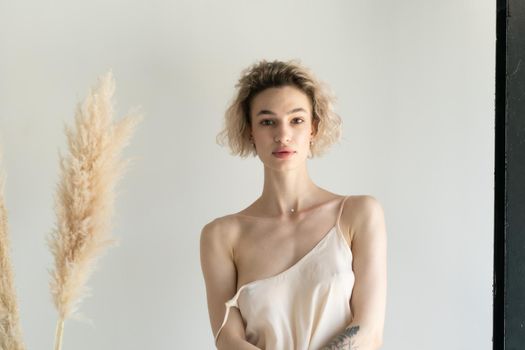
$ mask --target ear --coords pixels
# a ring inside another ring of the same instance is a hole
[[[244,135],[245,139],[249,141],[250,142],[252,142],[253,138],[253,136],[251,131],[251,127],[249,127],[245,130]]]
[[[312,123],[312,131],[311,133],[313,139],[317,134],[318,132],[319,119],[317,118],[313,118]]]

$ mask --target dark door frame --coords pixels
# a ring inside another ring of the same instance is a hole
[[[494,267],[493,290],[493,350],[525,350],[525,58],[525,0],[497,0],[496,39],[496,85],[495,108],[495,162],[494,223]]]

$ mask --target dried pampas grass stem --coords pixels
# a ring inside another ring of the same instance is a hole
[[[54,269],[51,273],[50,289],[59,317],[56,329],[55,350],[61,349],[64,320],[77,313],[79,303],[87,294],[86,283],[94,268],[96,260],[104,249],[116,242],[110,235],[110,221],[113,212],[114,190],[116,182],[123,172],[126,162],[119,160],[120,153],[128,142],[140,118],[139,116],[129,115],[116,122],[112,121],[113,110],[111,100],[116,87],[110,71],[100,78],[97,86],[77,108],[74,127],[65,129],[68,143],[68,156],[60,156],[60,178],[55,199],[56,225],[49,238],[48,243],[54,257]]]
[[[4,185],[4,177],[0,175],[0,349],[5,350],[23,350],[24,346],[21,335],[15,289],[13,279],[12,267],[9,256],[9,250],[10,244],[8,234],[8,230],[7,213],[5,205],[3,193]]]

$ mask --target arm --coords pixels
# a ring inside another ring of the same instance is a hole
[[[350,210],[352,217],[350,222],[354,222],[353,227],[352,249],[353,259],[353,268],[355,279],[352,295],[350,303],[353,316],[352,320],[345,330],[326,345],[322,350],[341,349],[352,350],[356,349],[363,350],[377,350],[383,345],[383,333],[386,303],[386,249],[387,243],[383,209],[380,204],[373,196],[362,196],[354,210]]]
[[[216,335],[223,321],[226,309],[225,302],[234,296],[236,292],[236,282],[237,278],[236,269],[233,259],[231,239],[229,225],[217,219],[204,226],[201,233],[200,242],[200,251],[201,265],[206,287],[207,303],[211,326],[214,336]],[[244,326],[240,312],[237,308],[231,307],[228,319],[220,333],[216,345],[218,349],[228,349],[253,350],[258,348],[249,343],[245,339],[245,333]]]

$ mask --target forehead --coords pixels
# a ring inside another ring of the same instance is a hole
[[[295,108],[301,107],[308,111],[311,111],[311,105],[309,97],[301,90],[293,86],[283,86],[281,87],[273,87],[263,90],[254,97],[251,104],[251,112],[253,113],[263,109],[269,110],[276,112],[288,111]]]

